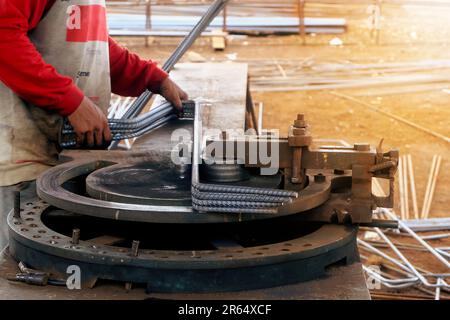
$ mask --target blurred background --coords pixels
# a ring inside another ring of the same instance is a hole
[[[227,61],[248,63],[250,67],[250,88],[257,107],[263,108],[263,127],[280,129],[282,134],[287,134],[288,125],[298,112],[304,112],[312,125],[313,134],[320,138],[344,139],[350,143],[367,142],[376,145],[383,139],[385,148],[398,148],[403,156],[410,155],[416,190],[416,201],[420,217],[425,197],[430,195],[429,180],[436,174],[436,180],[428,215],[432,217],[449,217],[450,173],[449,157],[450,115],[450,1],[416,0],[349,0],[283,0],[279,1],[257,0],[238,1],[233,0],[185,56],[181,62]],[[162,64],[213,1],[189,0],[108,0],[108,7],[110,33],[122,44],[146,58],[156,60]],[[400,212],[402,201],[409,201],[410,213],[414,217],[412,198],[400,199],[397,191],[396,211]],[[431,169],[441,157],[439,169]]]

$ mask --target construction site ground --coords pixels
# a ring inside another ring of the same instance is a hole
[[[342,46],[330,46],[329,41],[336,36],[330,35],[307,36],[305,46],[300,35],[282,36],[254,37],[230,36],[225,51],[214,51],[208,38],[201,38],[192,49],[208,61],[229,61],[232,54],[234,61],[292,59],[296,60],[311,59],[315,62],[352,63],[390,63],[432,60],[446,60],[450,58],[450,21],[447,9],[431,8],[425,10],[421,7],[405,8],[396,7],[385,9],[379,44],[375,43],[363,19],[349,19],[349,28],[346,34],[337,36],[344,42]],[[286,134],[289,126],[298,112],[305,113],[315,138],[343,139],[350,143],[368,142],[376,146],[383,137],[385,149],[398,148],[401,154],[411,154],[414,165],[418,204],[421,209],[432,159],[435,154],[441,155],[443,160],[431,208],[430,217],[449,217],[450,153],[449,143],[368,108],[363,105],[340,98],[325,90],[317,91],[252,93],[253,99],[264,103],[263,124],[265,128],[275,128]],[[428,91],[364,97],[358,96],[362,101],[448,137],[450,136],[450,91],[437,89]],[[178,38],[150,38],[146,47],[142,38],[118,38],[120,42],[143,57],[163,62],[179,42]],[[414,250],[403,250],[404,254],[417,266],[433,272],[448,273],[448,269],[426,252]],[[429,242],[440,247],[450,246],[450,239]],[[402,237],[395,237],[396,242],[418,244],[413,239]],[[401,293],[420,297],[424,292],[408,290]],[[354,91],[347,89],[337,91],[351,96]],[[189,61],[189,54],[182,61]],[[395,210],[399,211],[397,199]],[[358,88],[358,93],[365,89]]]

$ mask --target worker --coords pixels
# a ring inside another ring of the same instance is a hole
[[[13,205],[12,193],[20,188],[23,201],[34,196],[35,188],[34,180],[44,171],[57,163],[58,154],[57,143],[62,120],[65,116],[76,131],[78,143],[90,146],[99,146],[111,142],[111,135],[106,115],[112,93],[124,96],[139,96],[147,89],[164,97],[179,109],[182,101],[188,99],[187,94],[170,79],[167,73],[160,69],[155,62],[144,60],[117,44],[108,34],[105,0],[0,0],[0,227],[0,252],[6,245],[7,222],[6,217]]]

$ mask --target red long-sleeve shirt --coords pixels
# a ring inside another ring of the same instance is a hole
[[[84,96],[83,92],[76,86],[71,78],[59,74],[53,66],[46,63],[28,37],[28,32],[36,28],[40,21],[56,0],[0,0],[0,80],[21,98],[34,105],[45,109],[57,111],[61,116],[67,116],[74,112],[80,104]],[[140,59],[137,55],[118,45],[113,39],[109,37],[110,68],[112,92],[124,96],[137,96],[147,89],[154,91],[158,90],[162,82],[168,75],[153,62]]]

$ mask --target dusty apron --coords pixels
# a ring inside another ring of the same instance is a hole
[[[57,1],[39,24],[37,28],[28,35],[46,62],[54,66],[60,74],[71,77],[79,88],[99,106],[106,112],[109,105],[111,89],[110,85],[108,37],[106,23],[105,0],[73,0],[69,1]],[[61,118],[57,115],[27,104],[0,82],[0,186],[6,186],[35,179],[39,174],[55,163],[57,156],[56,144]]]
[[[106,20],[105,0],[69,0],[56,2],[34,30],[30,32],[29,37],[47,63],[53,65],[60,74],[71,77],[79,88],[89,97],[106,113],[109,104],[111,92],[110,77],[108,35]],[[36,179],[38,175],[56,163],[58,153],[56,144],[62,119],[59,115],[31,105],[21,99],[0,82],[0,187],[14,185],[24,181],[28,181]],[[0,231],[6,227],[6,215],[12,206],[10,197],[5,195],[5,190],[0,208]]]

